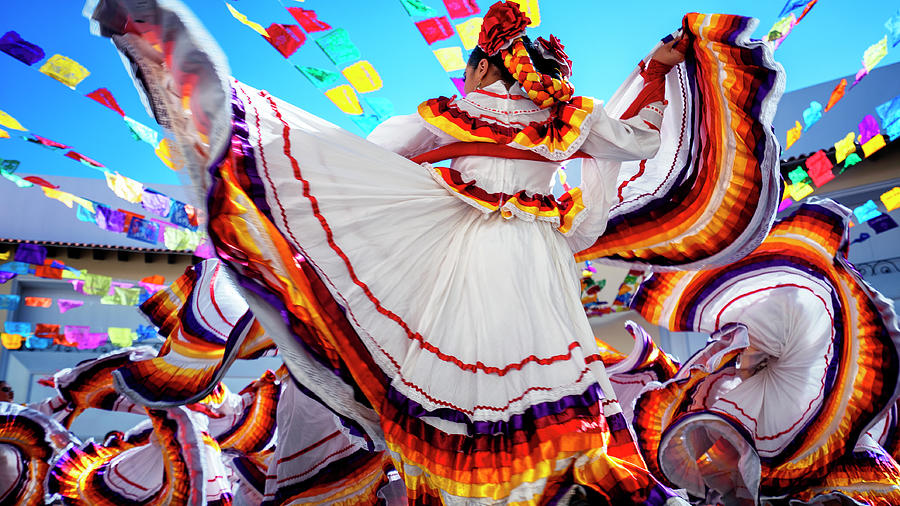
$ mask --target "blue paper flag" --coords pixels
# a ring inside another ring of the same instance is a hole
[[[823,112],[823,108],[822,104],[816,101],[811,101],[809,107],[804,110],[802,114],[805,125],[804,131],[821,119]]]
[[[149,325],[139,325],[136,330],[138,336],[137,341],[141,341],[158,337],[160,336],[154,327]]]
[[[879,234],[898,227],[898,224],[894,221],[890,215],[885,213],[871,219],[866,223],[878,234]]]
[[[367,134],[371,132],[380,123],[379,119],[375,115],[367,114],[368,115],[353,116],[351,119]]]
[[[185,203],[178,201],[173,201],[172,203],[171,214],[169,218],[172,223],[181,227],[187,228],[191,230],[196,230],[198,227],[193,226],[187,212]]]
[[[881,119],[882,129],[883,133],[888,136],[891,141],[900,136],[900,95],[893,98],[889,101],[882,104],[876,107],[876,111]]]
[[[781,12],[777,18],[780,18],[797,9],[806,5],[809,0],[787,0],[787,1]]]
[[[25,344],[26,348],[33,349],[46,349],[53,343],[53,339],[36,337],[32,336],[27,336]]]
[[[882,214],[873,200],[869,200],[861,206],[853,209],[853,213],[861,223],[877,217]]]
[[[390,118],[394,115],[394,105],[389,99],[380,97],[368,97],[364,99],[367,104],[373,111],[380,121]]]
[[[76,217],[79,221],[92,223],[96,224],[97,222],[94,214],[80,204],[75,204],[77,205],[76,212]]]
[[[45,57],[44,51],[39,47],[22,39],[16,31],[8,31],[0,39],[0,50],[19,60],[27,65],[32,65]]]
[[[0,309],[13,310],[17,308],[20,301],[20,295],[12,295],[4,294],[0,296]]]
[[[135,217],[131,219],[127,236],[132,239],[153,244],[157,244],[159,235],[159,224],[151,221]]]
[[[5,321],[4,324],[4,331],[9,334],[15,334],[27,337],[34,334],[34,330],[33,324],[29,322],[25,322]]]
[[[13,261],[11,262],[7,262],[1,265],[0,266],[0,271],[9,272],[19,274],[28,274],[33,272],[29,264],[17,261]]]
[[[892,47],[897,45],[900,41],[900,9],[896,14],[895,14],[885,22],[885,27],[887,31],[888,35],[888,42]]]
[[[361,54],[359,50],[350,39],[349,34],[344,28],[338,28],[333,30],[326,35],[317,39],[316,43],[334,64],[340,66],[346,63],[353,62],[361,58]]]

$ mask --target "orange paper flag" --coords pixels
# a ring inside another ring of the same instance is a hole
[[[847,80],[843,78],[840,82],[832,92],[825,109],[826,112],[838,102],[844,95],[847,84]]]

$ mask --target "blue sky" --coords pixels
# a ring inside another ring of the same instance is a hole
[[[6,0],[1,7],[0,33],[12,30],[44,49],[48,57],[56,52],[77,60],[93,73],[73,91],[31,68],[0,52],[0,108],[15,117],[33,133],[73,146],[76,150],[146,184],[178,184],[177,175],[159,162],[150,146],[132,139],[120,116],[83,96],[101,86],[111,90],[127,115],[154,127],[109,41],[90,35],[79,0]],[[784,3],[780,0],[729,1],[715,0],[619,2],[542,0],[540,26],[529,31],[533,35],[558,34],[574,62],[574,83],[578,93],[604,99],[613,93],[620,82],[661,37],[678,27],[685,11],[726,12],[759,18],[761,24],[753,36],[761,37],[775,21]],[[273,22],[294,23],[285,6],[297,6],[315,10],[322,21],[348,30],[353,41],[381,75],[385,87],[371,95],[391,99],[398,113],[412,113],[419,102],[432,96],[456,93],[448,78],[431,53],[431,49],[459,44],[455,38],[428,46],[398,0],[352,1],[316,0],[232,0],[233,6],[265,27]],[[900,8],[897,2],[844,2],[821,0],[775,53],[787,72],[787,90],[797,89],[858,71],[863,50],[884,36],[884,22]],[[235,21],[221,0],[194,0],[186,2],[223,48],[235,77],[251,85],[266,90],[356,133],[363,132],[256,33]],[[52,175],[96,177],[100,174],[43,148],[6,138],[0,141],[0,158],[22,160],[19,171],[46,175],[52,182]],[[292,58],[290,62],[336,70],[312,40],[320,34],[313,34]],[[900,62],[900,46],[892,49],[880,65]],[[425,0],[443,14],[442,0]],[[479,1],[483,12],[493,2]]]

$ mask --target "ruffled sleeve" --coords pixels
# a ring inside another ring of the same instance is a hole
[[[660,128],[665,107],[665,76],[672,67],[652,59],[648,65],[642,65],[641,75],[645,84],[632,103],[619,119],[610,117],[602,107],[596,110],[597,115],[592,124],[590,133],[580,149],[592,157],[603,160],[622,161],[649,159],[655,157],[660,145]]]
[[[441,146],[455,141],[455,139],[445,134],[436,133],[426,128],[424,120],[418,113],[408,115],[394,116],[386,120],[379,125],[367,136],[367,140],[377,145],[407,158],[411,158]]]

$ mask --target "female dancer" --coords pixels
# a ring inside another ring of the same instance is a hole
[[[415,115],[388,120],[365,141],[278,99],[227,77],[227,63],[193,16],[174,2],[107,0],[87,9],[101,34],[109,36],[126,57],[159,122],[175,134],[198,189],[207,196],[208,228],[219,256],[231,266],[256,317],[276,343],[292,375],[338,415],[369,437],[373,449],[387,449],[405,482],[409,501],[418,504],[539,504],[586,494],[609,503],[675,504],[682,501],[650,476],[637,451],[607,376],[577,293],[579,284],[573,253],[629,257],[630,261],[667,268],[723,262],[755,246],[765,233],[774,210],[777,145],[768,127],[783,81],[765,46],[746,40],[753,23],[741,17],[691,15],[684,21],[694,65],[671,78],[677,114],[671,121],[663,117],[668,71],[683,58],[672,42],[661,47],[634,75],[606,109],[589,97],[577,97],[567,79],[572,66],[555,37],[530,47],[523,33],[529,21],[514,3],[496,3],[485,16],[478,48],[466,73],[466,98],[426,100]],[[548,193],[549,183],[561,160],[583,157],[583,186],[556,200]],[[682,125],[666,143],[667,121]],[[431,164],[452,157],[450,168]]]

